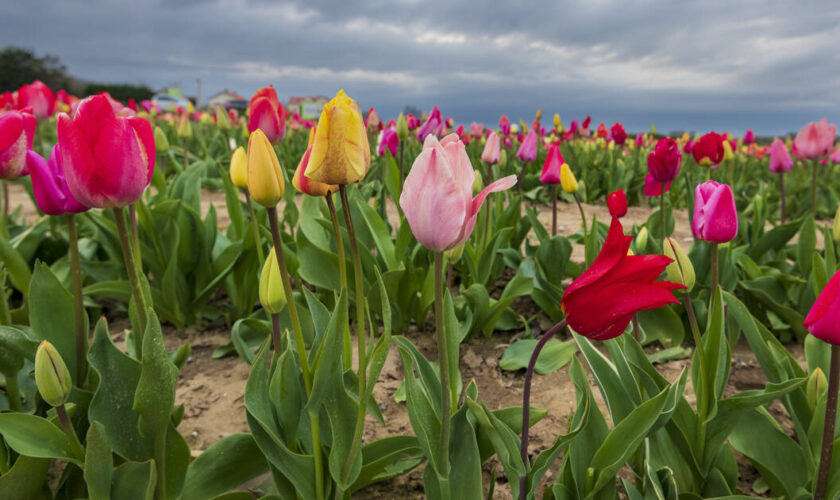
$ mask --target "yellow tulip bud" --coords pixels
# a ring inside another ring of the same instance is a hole
[[[169,149],[170,146],[166,135],[160,127],[156,126],[154,130],[154,136],[156,151],[160,154],[166,153]]]
[[[500,153],[500,158],[498,164],[499,168],[504,168],[506,165],[507,158],[507,154],[506,149],[502,149]]]
[[[187,106],[187,113],[192,114],[195,112],[195,109],[193,104],[192,101],[188,101]]]
[[[217,125],[220,130],[224,131],[228,131],[231,127],[231,123],[230,118],[228,114],[222,106],[217,106],[215,116]]]
[[[838,206],[833,222],[833,238],[835,242],[840,242],[840,206]]]
[[[257,129],[250,135],[247,159],[248,165],[247,185],[251,197],[258,203],[266,207],[274,207],[282,198],[285,186],[285,182],[278,158],[270,142],[261,130]]]
[[[572,171],[567,163],[563,163],[561,166],[561,171],[560,175],[561,181],[561,185],[564,191],[568,193],[573,193],[577,192],[578,188],[578,183]]]
[[[409,131],[408,127],[407,122],[403,113],[400,113],[397,119],[396,126],[397,135],[401,142],[407,140],[409,135]]]
[[[822,395],[826,392],[828,384],[824,372],[817,366],[808,378],[806,388],[806,398],[811,408],[815,408]]]
[[[38,390],[44,400],[53,407],[63,405],[68,399],[72,386],[71,376],[61,356],[52,344],[44,339],[38,347],[35,359],[35,379]]]
[[[272,248],[264,264],[260,275],[259,286],[259,300],[264,309],[272,314],[277,314],[281,312],[286,305],[287,301],[281,275],[276,256],[275,248]]]
[[[654,124],[652,122],[651,126],[651,130],[650,132],[652,136],[655,136],[656,134],[656,129]]]
[[[553,122],[556,129],[560,130],[561,124],[562,123],[559,114],[555,113],[553,118]]]
[[[539,107],[536,113],[536,120],[541,120],[542,116],[542,109],[540,108]]]
[[[191,122],[188,115],[182,114],[179,119],[176,131],[178,137],[184,139],[188,139],[192,137],[192,129]]]
[[[370,149],[366,129],[356,102],[340,90],[336,96],[324,106],[318,123],[306,176],[313,180],[327,184],[344,185],[355,183],[364,178],[370,168]]]
[[[728,140],[724,140],[722,144],[723,144],[724,154],[724,159],[725,161],[732,160],[734,156],[732,148],[730,143]]]
[[[673,260],[666,268],[666,273],[669,281],[683,284],[686,288],[687,292],[692,290],[696,280],[695,272],[692,263],[688,256],[674,239],[667,237],[663,242],[663,251],[665,256]]]
[[[645,247],[646,249],[649,234],[645,225],[640,230],[636,237],[636,242],[635,240],[636,248],[640,251],[644,251]]]
[[[244,189],[248,187],[248,158],[244,148],[240,146],[232,154],[230,165],[230,178],[234,186]]]

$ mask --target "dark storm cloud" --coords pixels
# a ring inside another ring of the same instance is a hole
[[[376,106],[382,116],[392,116],[410,104],[426,109],[435,104],[457,120],[495,123],[501,113],[530,121],[536,107],[570,120],[590,113],[595,121],[622,121],[632,130],[644,130],[654,121],[660,130],[713,128],[739,132],[748,127],[767,134],[787,132],[824,115],[837,122],[840,117],[840,5],[836,2],[729,1],[675,2],[670,0],[558,2],[528,1],[488,2],[473,1],[373,0],[358,2],[319,0],[281,2],[237,0],[164,2],[113,0],[70,2],[29,0],[8,5],[0,22],[0,45],[15,44],[58,55],[75,75],[89,80],[145,83],[156,88],[177,82],[192,94],[200,77],[204,98],[226,87],[246,95],[271,82],[281,95],[332,94],[341,86],[364,107]]]

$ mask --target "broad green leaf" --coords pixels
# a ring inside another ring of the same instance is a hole
[[[148,325],[143,339],[141,369],[134,400],[133,409],[139,414],[138,427],[142,436],[156,436],[166,431],[174,402],[178,371],[167,354],[163,339],[161,327],[156,315],[150,311],[148,319]]]
[[[0,433],[10,447],[22,455],[37,458],[54,458],[69,461],[81,466],[84,462],[84,457],[79,455],[74,451],[70,440],[62,430],[45,418],[33,415],[21,413],[1,413],[0,418]]]
[[[362,448],[362,468],[356,480],[351,488],[351,493],[371,484],[382,481],[405,473],[417,466],[425,460],[422,449],[420,448],[416,436],[390,436],[366,445]]]
[[[535,372],[541,374],[547,374],[561,368],[570,362],[577,351],[577,346],[574,340],[562,341],[558,339],[549,339],[540,353],[535,365]],[[519,339],[509,346],[504,352],[499,362],[499,367],[505,370],[513,371],[526,368],[537,344],[538,339]]]
[[[93,421],[88,430],[86,438],[86,451],[84,467],[84,479],[87,487],[90,500],[108,500],[110,497],[113,462],[112,450],[108,442],[107,436],[103,427],[99,422]]]
[[[111,498],[124,500],[153,500],[155,495],[155,489],[157,482],[156,470],[154,460],[150,460],[143,462],[125,462],[115,469],[113,473],[113,479],[111,489]]]
[[[210,498],[226,492],[268,471],[268,466],[253,438],[250,434],[233,434],[218,441],[209,447],[190,464],[181,496],[184,500],[195,498]]]
[[[0,476],[0,491],[9,498],[15,499],[52,500],[52,495],[46,484],[47,474],[50,468],[51,459],[29,457],[25,456],[19,456],[10,469]]]

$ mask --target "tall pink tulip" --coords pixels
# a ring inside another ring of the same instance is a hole
[[[27,112],[13,111],[8,111],[0,114],[0,179],[13,179],[25,175],[26,169],[26,152],[32,148],[36,123],[36,118]]]
[[[544,184],[558,184],[561,182],[560,177],[561,168],[564,162],[563,157],[557,144],[553,143],[549,148],[539,181]]]
[[[283,105],[279,101],[273,86],[260,88],[254,95],[249,102],[249,120],[248,125],[250,133],[260,128],[272,144],[276,144],[284,139],[286,132],[286,119],[287,113]]]
[[[537,155],[537,145],[538,139],[536,130],[531,129],[522,141],[519,149],[516,154],[517,158],[525,162],[530,162],[535,160]]]
[[[495,131],[491,131],[488,136],[481,156],[481,160],[489,164],[497,164],[500,160],[501,152],[499,138]]]
[[[730,241],[738,234],[738,219],[736,207],[732,190],[728,185],[718,183],[714,181],[708,181],[698,185],[695,190],[695,204],[692,225],[692,230],[695,237],[702,240],[715,243],[722,243]]]
[[[818,158],[832,153],[836,134],[836,124],[829,125],[825,117],[819,122],[811,122],[804,126],[797,134],[794,141],[795,151],[800,158]]]
[[[415,238],[428,249],[438,252],[457,247],[464,243],[472,233],[478,212],[489,193],[510,189],[516,182],[516,176],[512,175],[493,182],[473,198],[472,191],[475,175],[463,143],[454,133],[440,141],[432,135],[427,136],[421,153],[415,161],[406,179],[400,199],[400,205],[405,214]]]
[[[771,145],[769,149],[769,171],[776,173],[781,173],[790,171],[793,167],[793,162],[784,143],[780,139],[776,139]]]
[[[31,108],[33,115],[39,119],[44,119],[52,115],[55,105],[55,96],[51,89],[38,79],[31,84],[22,86],[18,89],[17,96],[17,103],[19,108]]]
[[[53,148],[48,161],[33,151],[27,152],[26,163],[31,178],[36,204],[41,211],[49,215],[60,215],[87,211],[90,208],[78,202],[70,192],[61,165],[61,159],[59,151],[60,146],[56,144]]]
[[[137,117],[120,117],[116,115],[108,99],[100,95],[85,98],[80,102],[74,118],[64,113],[59,114],[57,127],[60,156],[60,161],[70,192],[78,201],[91,208],[105,208],[126,206],[138,200],[150,182],[155,163],[155,147],[153,131],[148,121]]]

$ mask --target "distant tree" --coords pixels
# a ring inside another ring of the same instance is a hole
[[[419,118],[422,114],[422,111],[416,106],[412,105],[408,105],[404,107],[403,113],[404,115],[413,114],[414,116]]]
[[[145,85],[117,84],[111,84],[89,83],[84,88],[83,95],[90,95],[97,94],[104,91],[108,92],[114,99],[124,102],[131,98],[138,102],[150,98],[154,95],[154,91]]]
[[[49,54],[38,58],[32,50],[11,46],[0,50],[0,92],[16,90],[22,85],[31,83],[36,80],[40,80],[53,90],[71,87],[72,81],[67,73],[66,68],[60,61],[58,57]]]

